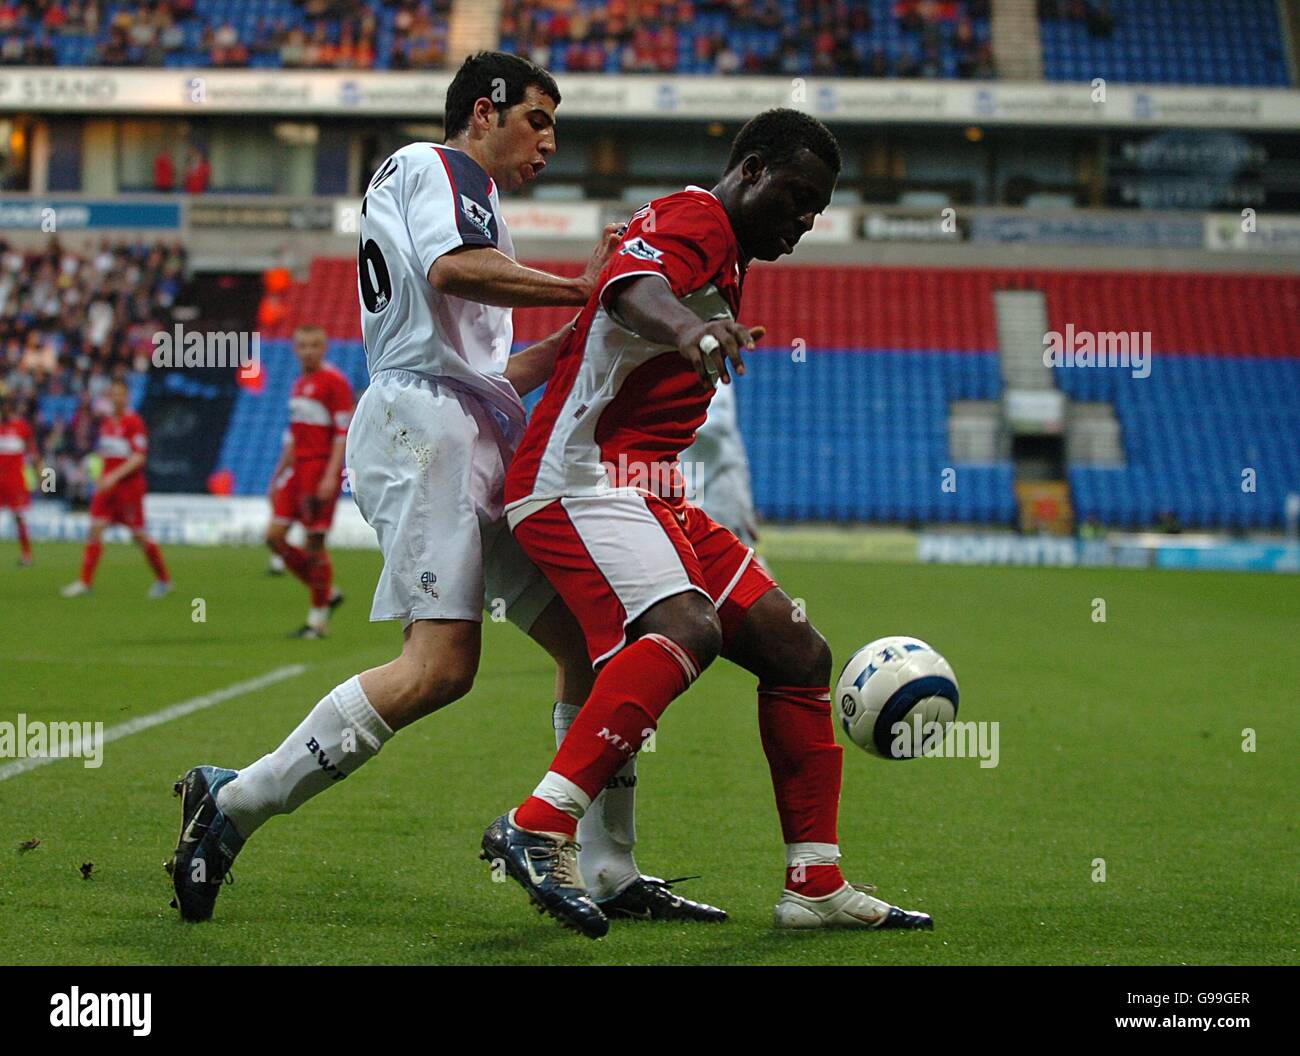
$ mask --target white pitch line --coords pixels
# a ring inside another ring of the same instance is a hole
[[[297,676],[309,670],[306,664],[294,664],[278,668],[257,677],[165,707],[160,710],[114,726],[104,732],[103,744],[109,743],[240,696]],[[0,767],[0,782],[68,756],[52,755],[19,760]]]

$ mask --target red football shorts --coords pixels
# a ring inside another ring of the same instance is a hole
[[[340,483],[334,489],[334,495],[326,502],[321,502],[315,496],[328,463],[328,459],[311,459],[294,463],[282,472],[275,482],[272,498],[272,518],[274,522],[287,524],[298,521],[308,533],[326,533],[332,525]]]
[[[662,599],[694,589],[711,599],[719,613],[725,642],[731,638],[748,608],[776,584],[746,545],[696,507],[686,503],[676,509],[660,497],[641,490],[623,488],[592,495],[563,497],[517,519],[522,510],[515,509],[513,532],[520,545],[562,597],[583,629],[593,666],[610,657],[626,643],[625,627]]]
[[[107,492],[98,488],[92,498],[89,511],[92,519],[123,525],[132,530],[142,530],[145,524],[144,511],[144,499],[147,492],[143,475],[137,475],[134,480],[128,479]]]
[[[30,504],[30,498],[26,483],[21,474],[13,476],[7,475],[0,475],[0,509],[8,509],[18,511],[26,509]]]

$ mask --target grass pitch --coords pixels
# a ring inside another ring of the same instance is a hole
[[[927,639],[950,658],[962,686],[960,717],[1000,723],[998,766],[951,758],[886,763],[846,745],[840,834],[848,877],[877,884],[883,897],[934,914],[934,933],[776,934],[769,925],[783,866],[779,829],[757,732],[752,679],[721,661],[664,716],[654,752],[641,757],[638,860],[647,873],[704,875],[682,891],[728,908],[732,921],[716,927],[615,923],[608,938],[592,943],[539,918],[514,883],[496,884],[475,854],[483,827],[532,788],[552,755],[550,662],[511,626],[487,624],[481,674],[470,698],[398,735],[372,764],[290,817],[274,819],[249,842],[209,924],[185,927],[167,907],[170,885],[161,865],[175,841],[179,808],[170,783],[197,762],[242,766],[273,747],[332,685],[394,653],[397,628],[365,622],[379,555],[337,552],[337,579],[350,596],[326,642],[286,641],[305,611],[306,593],[292,578],[268,579],[257,549],[168,549],[178,592],[147,603],[148,571],[134,547],[107,546],[94,596],[65,602],[56,589],[76,575],[76,546],[39,545],[34,568],[14,570],[8,542],[0,572],[0,720],[102,721],[107,729],[297,662],[306,672],[108,744],[98,770],[66,759],[0,781],[0,961],[22,964],[447,963],[615,964],[1298,963],[1300,846],[1296,759],[1300,751],[1300,590],[1294,577],[1199,573],[973,568],[780,560],[775,571],[830,641],[839,662],[868,639],[901,632]]]

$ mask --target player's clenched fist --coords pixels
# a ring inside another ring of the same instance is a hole
[[[604,226],[601,236],[585,266],[582,278],[589,291],[594,291],[598,277],[626,229],[626,223],[611,223]]]
[[[765,327],[748,328],[732,320],[714,320],[688,330],[678,342],[678,351],[693,367],[705,388],[713,389],[720,379],[724,384],[730,384],[731,378],[727,364],[729,360],[738,376],[745,373],[741,350],[753,350],[755,341],[765,335]]]

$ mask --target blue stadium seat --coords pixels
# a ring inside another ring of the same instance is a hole
[[[1157,359],[1148,378],[1134,378],[1124,371],[1056,369],[1057,385],[1073,399],[1113,401],[1122,432],[1127,465],[1120,468],[1073,466],[1068,473],[1077,516],[1095,516],[1103,525],[1135,526],[1149,523],[1162,513],[1171,513],[1189,527],[1281,528],[1286,493],[1300,490],[1300,408],[1294,395],[1300,390],[1300,360],[1170,355]],[[1243,490],[1244,470],[1254,470],[1255,491]]]
[[[1098,76],[1119,82],[1286,86],[1289,82],[1276,0],[1110,0],[1109,7],[1115,23],[1109,38],[1093,38],[1084,22],[1064,19],[1044,20],[1039,24],[1045,77],[1053,81],[1086,81]]]

